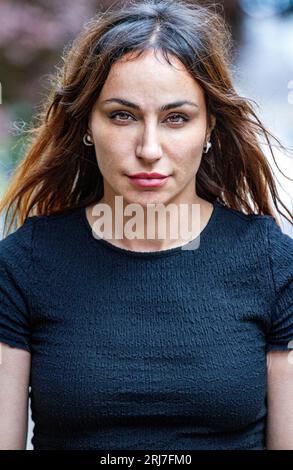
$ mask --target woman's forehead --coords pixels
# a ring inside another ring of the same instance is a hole
[[[149,102],[153,99],[158,106],[158,101],[170,102],[173,101],[186,100],[198,102],[199,106],[203,98],[203,91],[198,83],[185,68],[183,64],[176,58],[172,60],[172,65],[168,64],[164,58],[157,58],[153,52],[148,52],[134,59],[129,60],[125,56],[113,64],[101,92],[99,99],[99,103],[108,99],[119,96],[120,98],[137,103]]]

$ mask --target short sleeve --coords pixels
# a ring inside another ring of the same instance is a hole
[[[30,217],[21,227],[0,241],[0,341],[14,347],[20,348],[31,352],[31,345],[30,341],[31,331],[30,304],[29,298],[30,292],[29,288],[31,271],[31,262],[32,222]]]
[[[267,222],[267,241],[269,260],[271,271],[271,275],[272,287],[274,295],[270,321],[270,328],[267,337],[267,351],[274,350],[289,350],[293,348],[293,238],[283,232],[272,217],[268,217]]]

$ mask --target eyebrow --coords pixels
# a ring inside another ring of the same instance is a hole
[[[199,106],[195,103],[191,101],[185,100],[180,100],[182,101],[177,101],[163,105],[157,110],[161,112],[171,109],[180,107],[184,105],[188,105],[193,106],[198,108]],[[124,99],[118,98],[113,98],[102,101],[102,103],[110,103],[115,102],[120,104],[137,110],[141,110],[141,108],[136,104]]]

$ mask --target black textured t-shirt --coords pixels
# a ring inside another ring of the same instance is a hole
[[[35,424],[32,442],[35,449],[148,449],[158,450],[225,449],[264,449],[267,411],[267,375],[266,352],[271,349],[289,350],[293,334],[293,239],[282,232],[271,216],[246,215],[215,202],[212,216],[200,236],[200,242],[196,249],[173,248],[154,252],[138,252],[120,248],[107,241],[93,236],[84,208],[49,216],[31,216],[21,227],[0,242],[0,341],[31,352],[30,392],[33,418]]]

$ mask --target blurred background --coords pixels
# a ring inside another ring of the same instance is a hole
[[[94,14],[110,7],[118,9],[122,1],[70,0],[0,0],[0,191],[0,198],[4,193],[12,171],[24,156],[25,138],[22,132],[30,123],[40,104],[50,90],[50,75],[62,64],[61,59],[64,48],[79,32],[83,23],[90,19]],[[255,101],[257,105],[256,111],[265,126],[287,147],[293,148],[293,0],[220,0],[216,1],[200,0],[201,4],[216,4],[225,21],[230,25],[234,41],[234,48],[232,62],[232,74],[237,92]],[[265,145],[265,152],[276,177],[276,183],[281,199],[292,212],[293,208],[293,182],[287,179],[282,173],[293,180],[293,153],[287,154],[274,147],[277,167]],[[283,231],[293,237],[292,226],[281,216]],[[32,449],[31,441],[33,424],[30,419],[27,449]],[[0,238],[2,234],[3,214],[0,214]]]

